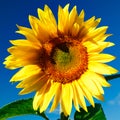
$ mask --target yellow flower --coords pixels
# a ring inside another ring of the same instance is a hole
[[[72,100],[77,111],[79,111],[79,106],[81,106],[86,112],[87,110],[85,99],[86,98],[92,105],[94,108],[94,102],[93,97],[94,97],[100,100],[104,100],[103,96],[104,92],[102,87],[109,87],[110,85],[105,79],[103,75],[108,75],[117,73],[117,70],[105,64],[106,63],[116,58],[112,55],[100,53],[106,48],[115,45],[110,42],[105,42],[106,38],[112,34],[106,34],[107,26],[97,27],[101,20],[100,18],[96,19],[95,20],[95,16],[85,21],[84,18],[84,13],[83,9],[79,15],[75,5],[69,13],[69,3],[63,8],[59,5],[58,12],[58,22],[56,22],[55,18],[50,8],[45,4],[44,10],[38,9],[38,18],[33,16],[29,16],[29,20],[31,28],[19,26],[17,33],[24,35],[26,39],[11,40],[10,42],[14,45],[7,50],[11,54],[6,58],[4,64],[7,66],[5,67],[11,69],[22,68],[11,78],[10,82],[15,82],[20,81],[16,88],[23,88],[20,94],[24,94],[36,91],[33,103],[33,107],[36,111],[39,107],[41,112],[45,111],[52,100],[52,103],[50,111],[53,111],[57,106],[60,103],[62,110],[66,116],[70,115],[72,107]]]

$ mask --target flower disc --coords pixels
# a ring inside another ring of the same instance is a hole
[[[74,40],[70,38],[59,38],[59,37],[51,41],[46,45],[44,46],[52,46],[51,50],[48,49],[48,47],[44,47],[47,55],[44,56],[48,56],[42,60],[46,60],[45,66],[42,68],[46,67],[45,70],[48,75],[52,78],[54,82],[59,82],[63,84],[69,83],[80,78],[81,75],[86,71],[88,66],[87,67],[88,60],[87,51],[85,47],[77,40]],[[53,45],[50,45],[51,44]]]

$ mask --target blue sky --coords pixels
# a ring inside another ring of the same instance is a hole
[[[78,13],[83,9],[85,10],[85,19],[87,19],[93,16],[95,16],[98,18],[102,18],[100,25],[101,26],[105,25],[109,26],[107,33],[112,33],[113,35],[106,40],[113,42],[117,45],[108,49],[104,52],[109,53],[114,55],[118,58],[114,61],[109,63],[111,65],[120,70],[120,46],[119,48],[120,42],[120,12],[119,14],[120,8],[120,1],[118,0],[0,0],[0,42],[1,40],[0,49],[0,74],[1,72],[0,79],[0,107],[13,101],[25,98],[33,97],[34,93],[26,95],[21,96],[19,95],[18,94],[20,90],[15,88],[16,84],[11,84],[9,81],[12,76],[16,71],[15,70],[13,71],[5,69],[3,64],[1,63],[3,62],[5,57],[9,55],[7,51],[7,48],[11,46],[9,42],[9,40],[22,38],[22,36],[15,33],[17,29],[16,24],[29,27],[28,16],[28,15],[32,15],[37,16],[37,8],[43,8],[46,3],[52,10],[56,17],[57,17],[57,11],[58,5],[64,6],[68,3],[70,3],[70,9],[75,5],[77,5]],[[118,120],[118,119],[120,115],[120,79],[116,79],[109,82],[113,85],[109,88],[105,88],[105,93],[104,98],[105,96],[105,102],[101,102],[102,106],[107,118],[107,120]],[[19,117],[8,119],[11,120],[38,120],[41,118],[39,117],[31,115],[30,115],[28,116]],[[53,120],[59,118],[59,110],[58,108],[55,112],[51,113],[47,113],[49,117]]]

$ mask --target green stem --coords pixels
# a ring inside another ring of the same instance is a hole
[[[38,110],[36,115],[41,116],[46,120],[49,120],[47,116],[46,116],[44,112],[40,113]]]
[[[63,112],[62,112],[60,116],[60,119],[57,120],[70,120],[68,115],[67,117],[66,117]]]
[[[120,78],[120,74],[114,74],[116,75],[105,76],[106,80],[108,81],[116,78]]]

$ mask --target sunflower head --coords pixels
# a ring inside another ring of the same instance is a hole
[[[87,54],[86,47],[83,46],[79,41],[74,38],[71,38],[67,36],[60,36],[54,39],[53,39],[44,45],[43,46],[44,52],[44,56],[46,56],[46,58],[43,57],[43,60],[44,64],[42,68],[43,69],[45,69],[46,74],[50,74],[49,75],[53,80],[55,82],[59,82],[63,84],[69,83],[75,80],[80,78],[80,77],[87,69],[88,56]]]
[[[26,39],[11,40],[10,42],[14,45],[7,50],[11,55],[7,56],[4,63],[7,66],[5,67],[11,69],[22,68],[11,78],[10,82],[15,82],[20,81],[16,88],[23,88],[20,94],[25,94],[36,90],[35,98],[34,96],[33,106],[36,111],[39,107],[41,112],[46,110],[51,100],[52,104],[50,111],[52,111],[57,107],[58,103],[60,103],[62,110],[66,116],[70,115],[72,107],[72,100],[77,111],[79,111],[79,106],[83,107],[83,109],[87,111],[86,103],[85,102],[85,97],[94,107],[94,102],[93,97],[103,101],[103,93],[104,95],[103,87],[109,87],[110,85],[105,79],[103,75],[108,75],[117,73],[117,70],[106,64],[104,64],[115,59],[115,57],[111,55],[102,53],[105,48],[115,45],[110,42],[105,42],[106,38],[112,34],[106,34],[107,26],[97,27],[101,19],[93,17],[85,21],[84,18],[84,13],[83,9],[78,15],[77,10],[75,5],[69,13],[69,4],[62,8],[60,5],[58,8],[58,22],[56,22],[55,18],[50,8],[45,4],[44,10],[38,9],[38,18],[33,16],[29,16],[29,20],[31,28],[17,26],[19,30],[18,29],[17,33],[24,35]]]

